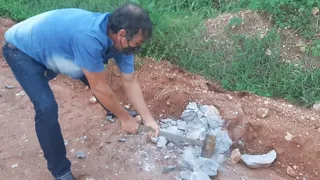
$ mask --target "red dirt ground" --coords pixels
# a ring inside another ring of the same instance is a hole
[[[227,122],[226,127],[234,142],[233,148],[239,148],[241,152],[254,154],[265,153],[274,148],[278,155],[276,160],[270,168],[252,170],[246,167],[241,163],[232,166],[227,159],[217,179],[239,179],[243,177],[247,179],[302,179],[315,180],[320,179],[320,131],[320,113],[292,105],[283,100],[277,100],[239,92],[229,92],[199,76],[187,72],[164,61],[159,63],[147,58],[137,62],[137,76],[141,84],[147,103],[156,119],[167,117],[178,117],[189,101],[195,101],[202,104],[214,105],[219,109],[222,116]],[[163,165],[167,165],[174,162],[158,157],[160,150],[152,149],[154,145],[145,137],[140,135],[129,136],[126,143],[118,142],[118,126],[105,121],[105,113],[99,104],[92,104],[88,101],[92,95],[81,82],[59,75],[56,80],[50,82],[59,106],[59,118],[64,138],[70,142],[67,146],[68,156],[72,162],[75,175],[81,179],[159,179],[174,179],[177,171],[167,174],[161,174]],[[46,168],[46,164],[34,131],[34,116],[33,107],[27,96],[16,97],[16,93],[22,90],[0,55],[0,143],[0,179],[7,180],[34,179],[48,180],[52,178]],[[116,67],[111,63],[106,74],[106,79],[123,103],[123,105],[129,104],[125,98],[119,82],[119,75]],[[146,159],[138,154],[141,150],[149,153],[150,164],[155,165],[148,170],[140,170],[139,162]],[[13,24],[10,20],[0,19],[0,35]],[[257,109],[262,108],[270,108],[270,114],[265,118],[257,118]],[[287,166],[296,166],[296,177],[289,177],[286,172]],[[86,152],[86,158],[82,159],[75,158],[75,153],[78,149]],[[287,132],[294,136],[291,141],[286,141],[285,137]],[[4,85],[14,85],[15,89],[6,89]],[[89,137],[84,141],[76,140],[83,136]],[[237,144],[240,139],[244,141],[244,146]],[[15,164],[19,165],[15,168],[11,168]],[[0,36],[0,42],[4,39]]]

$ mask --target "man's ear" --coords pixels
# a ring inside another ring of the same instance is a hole
[[[125,29],[121,29],[117,34],[119,35],[117,36],[125,37],[126,35],[126,30]]]

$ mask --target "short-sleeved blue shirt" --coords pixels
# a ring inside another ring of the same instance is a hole
[[[92,72],[100,72],[104,70],[104,65],[110,58],[114,58],[121,72],[126,73],[134,73],[134,55],[126,55],[116,50],[113,46],[113,42],[107,35],[108,29],[107,24],[110,13],[99,13],[86,11],[81,9],[70,8],[68,9],[60,9],[46,12],[30,18],[15,25],[5,33],[5,38],[7,42],[14,45],[22,51],[54,72],[65,74],[77,80],[84,75],[82,68]]]

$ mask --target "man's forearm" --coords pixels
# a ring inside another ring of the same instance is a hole
[[[144,120],[148,121],[148,120],[153,118],[149,110],[143,97],[142,91],[140,85],[136,79],[135,79],[131,82],[122,82],[123,84],[123,88],[129,100],[133,105],[138,112]]]
[[[129,113],[121,106],[120,102],[117,98],[115,94],[112,90],[107,84],[101,83],[96,88],[92,89],[93,92],[102,105],[109,110],[119,118],[123,120],[125,119],[129,119]]]

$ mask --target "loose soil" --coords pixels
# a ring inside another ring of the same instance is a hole
[[[146,101],[156,119],[168,117],[179,117],[189,101],[195,101],[199,103],[213,105],[218,108],[223,118],[227,121],[226,128],[234,142],[233,148],[239,148],[242,153],[258,154],[267,152],[275,148],[278,154],[276,161],[269,168],[251,170],[241,163],[232,166],[228,158],[222,167],[217,179],[276,179],[300,179],[317,180],[320,176],[320,139],[320,114],[312,110],[298,107],[280,99],[272,99],[241,92],[229,92],[224,90],[216,84],[194,74],[189,73],[182,69],[172,65],[165,61],[157,62],[151,59],[140,59],[137,63],[137,76],[141,85]],[[59,118],[64,138],[70,142],[66,145],[69,159],[73,162],[72,168],[75,174],[80,180],[121,179],[139,179],[143,180],[156,179],[173,179],[178,174],[177,170],[166,174],[162,173],[163,166],[175,164],[177,159],[171,158],[166,161],[162,150],[158,149],[143,135],[126,136],[127,141],[123,143],[116,140],[122,135],[118,133],[119,127],[117,123],[113,124],[105,120],[105,113],[99,104],[93,104],[88,101],[93,94],[80,82],[60,75],[56,79],[50,82],[59,106]],[[0,179],[7,180],[34,179],[48,180],[52,178],[46,167],[46,163],[35,134],[33,106],[26,95],[15,96],[22,90],[12,74],[2,57],[0,57],[0,143]],[[117,67],[111,62],[107,69],[106,80],[120,99],[123,105],[130,105],[126,99],[119,83],[119,75]],[[10,20],[0,19],[0,41],[2,41],[5,30],[13,24]],[[267,108],[271,110],[266,118],[258,118],[257,113],[258,108]],[[286,172],[287,166],[296,166],[296,177],[289,177]],[[86,155],[85,159],[77,159],[74,154],[78,151],[84,151]],[[291,141],[284,140],[288,132],[294,136]],[[4,85],[14,85],[14,89],[6,89]],[[78,139],[84,136],[88,136],[86,140]],[[18,167],[12,168],[15,163]]]

